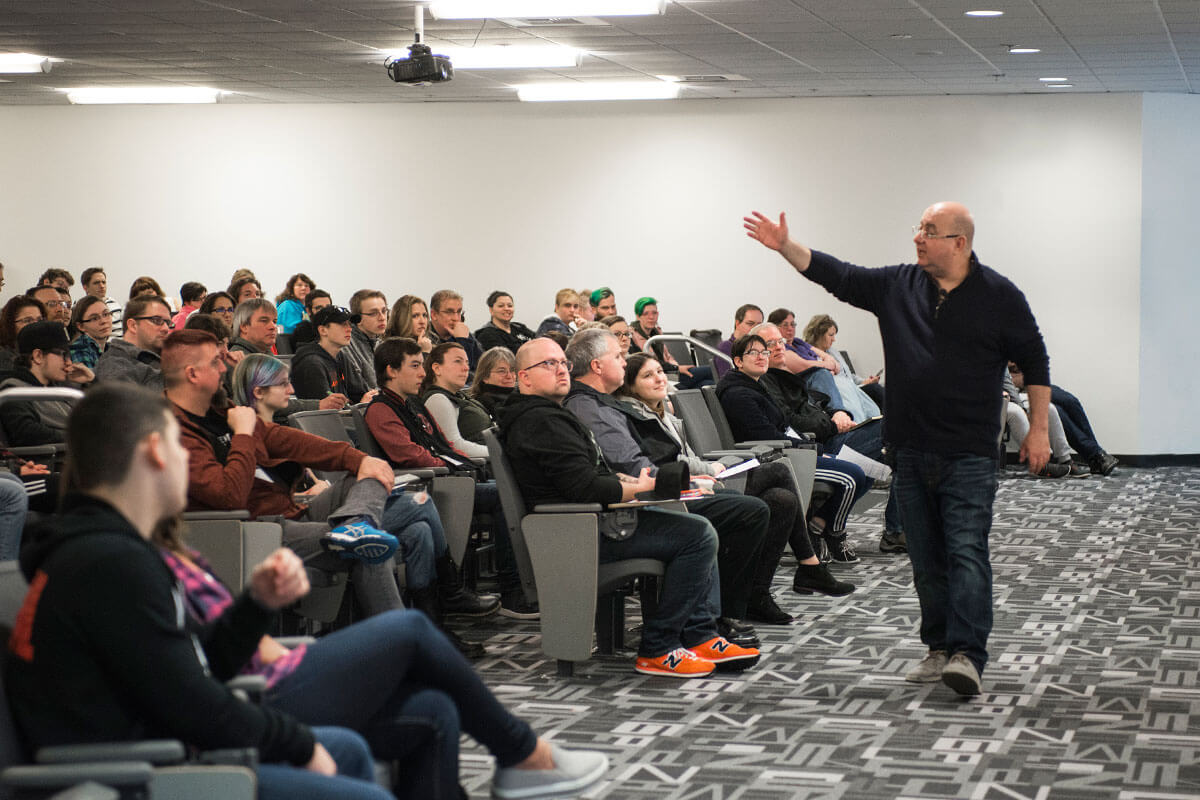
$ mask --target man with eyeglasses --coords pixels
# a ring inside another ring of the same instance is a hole
[[[718,344],[718,349],[727,356],[731,354],[733,345],[756,326],[762,324],[764,317],[762,309],[756,305],[747,303],[738,307],[735,312],[735,325],[730,338]],[[716,357],[713,361],[713,371],[717,380],[723,377],[725,373],[732,369],[732,363]]]
[[[0,383],[0,389],[40,387],[73,384],[76,389],[93,381],[93,373],[85,365],[72,363],[69,353],[69,342],[64,326],[52,321],[39,321],[26,326],[18,334],[18,356],[13,373]],[[16,447],[33,446],[64,442],[70,402],[63,400],[11,401],[0,406],[0,418],[8,445]]]
[[[123,330],[122,323],[122,306],[115,300],[107,295],[107,280],[105,271],[98,267],[92,267],[84,270],[79,281],[87,294],[101,299],[112,314],[114,337],[117,331]]]
[[[717,667],[743,669],[758,662],[759,650],[737,646],[719,635],[715,622],[720,613],[720,583],[716,557],[718,542],[716,532],[706,518],[693,514],[651,507],[637,511],[637,528],[626,538],[599,537],[599,558],[602,563],[632,558],[650,558],[667,563],[658,606],[653,612],[643,609],[644,629],[634,669],[640,673],[679,678],[695,678],[710,675]],[[634,499],[639,493],[653,491],[657,480],[644,468],[636,477],[611,471],[587,427],[561,404],[571,389],[571,364],[555,342],[539,337],[523,345],[517,354],[519,392],[499,409],[500,437],[527,506],[556,503],[598,503],[606,505]]]
[[[1048,414],[1050,379],[1046,347],[1025,297],[1012,282],[980,263],[973,250],[974,220],[965,205],[944,201],[927,208],[915,229],[916,263],[871,269],[851,265],[789,239],[785,214],[776,222],[755,211],[743,221],[749,236],[781,254],[795,269],[842,300],[878,315],[889,381],[884,418],[884,439],[895,462],[894,482],[922,613],[920,635],[930,652],[905,678],[913,682],[942,682],[963,696],[979,694],[993,617],[991,568],[988,552],[1003,398],[1002,381],[1007,361],[1015,361],[1025,373],[1030,402],[1030,428],[1019,453],[1034,475],[1049,461]]]
[[[112,340],[97,362],[95,370],[97,381],[118,380],[137,383],[157,391],[163,390],[160,355],[164,341],[172,329],[171,310],[166,300],[158,296],[144,295],[128,301],[123,312],[124,332],[122,338]]]
[[[49,285],[34,287],[28,291],[26,295],[41,302],[46,309],[48,320],[59,322],[65,327],[69,322],[72,304],[69,295],[65,296],[56,287]]]
[[[346,379],[347,394],[351,397],[361,397],[378,388],[374,367],[374,352],[387,327],[389,310],[386,297],[382,291],[370,289],[360,289],[351,296],[349,307],[351,314],[359,316],[359,322],[352,327],[350,343],[339,352],[337,359],[343,369]]]

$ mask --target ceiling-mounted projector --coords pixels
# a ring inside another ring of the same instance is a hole
[[[390,58],[384,62],[388,76],[393,81],[410,85],[425,85],[452,80],[453,68],[450,60],[447,56],[433,54],[429,46],[419,41],[408,47],[409,53],[408,58]]]

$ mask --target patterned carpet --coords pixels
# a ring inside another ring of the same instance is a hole
[[[1113,477],[1055,481],[1031,479],[1010,468],[999,486],[992,540],[997,614],[983,696],[962,700],[944,686],[907,684],[900,675],[925,653],[916,635],[919,614],[906,558],[878,553],[881,505],[852,520],[851,537],[859,546],[862,563],[837,569],[859,585],[858,592],[839,600],[802,597],[790,592],[791,560],[776,575],[777,599],[798,620],[788,627],[759,626],[765,657],[756,668],[740,676],[681,682],[633,673],[630,657],[595,657],[562,680],[540,653],[537,624],[493,617],[464,632],[470,638],[485,639],[492,656],[478,663],[480,673],[509,707],[555,743],[601,748],[613,762],[607,780],[583,796],[624,800],[851,798],[1164,800],[1200,797],[1200,551],[1200,468],[1119,469]],[[472,797],[487,797],[492,763],[484,751],[465,739],[462,778]]]

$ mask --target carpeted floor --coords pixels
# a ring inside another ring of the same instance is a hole
[[[992,539],[996,615],[983,696],[964,701],[942,685],[908,685],[900,675],[925,653],[917,637],[918,609],[906,557],[878,553],[882,506],[852,518],[851,532],[863,562],[835,568],[860,588],[842,599],[802,597],[789,591],[793,562],[786,559],[776,578],[777,599],[797,619],[791,626],[759,626],[765,657],[755,669],[739,676],[681,682],[636,674],[630,657],[594,657],[563,680],[540,652],[537,623],[491,617],[464,631],[469,638],[486,639],[491,656],[477,664],[480,672],[506,705],[554,742],[604,750],[613,764],[606,780],[584,796],[618,800],[841,798],[912,798],[1144,800],[1200,799],[1200,549],[1200,468],[1121,469],[1113,477],[1055,481],[1030,479],[1010,468],[999,486]],[[463,780],[473,797],[487,797],[492,761],[480,747],[464,740]]]

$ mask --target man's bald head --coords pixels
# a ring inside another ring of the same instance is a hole
[[[539,337],[522,345],[517,354],[517,367],[518,389],[520,394],[539,396],[559,403],[569,391],[571,381],[566,359],[560,346],[552,340],[544,337]]]
[[[973,238],[975,230],[973,215],[963,204],[952,201],[945,201],[934,204],[925,213],[939,222],[938,229],[945,233],[953,232],[964,236],[967,241],[968,249],[973,248]]]
[[[556,343],[546,337],[538,337],[527,342],[520,347],[516,355],[518,371],[526,369],[531,365],[549,358],[563,358],[563,351]]]

